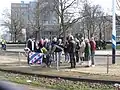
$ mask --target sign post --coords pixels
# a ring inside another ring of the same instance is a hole
[[[113,11],[113,25],[112,25],[113,27],[112,30],[113,28],[112,33],[112,64],[115,64],[115,60],[116,50],[116,11],[115,13],[116,9],[116,0],[112,0],[112,5],[113,9],[112,13]]]

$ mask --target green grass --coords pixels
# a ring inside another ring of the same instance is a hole
[[[58,90],[114,90],[113,85],[102,84],[98,83],[90,83],[86,82],[74,81],[65,80],[58,78],[54,79],[42,78],[34,76],[25,75],[13,74],[7,74],[7,76],[8,80],[16,83],[29,85],[39,87],[44,87],[53,89]],[[27,82],[27,80],[31,80],[33,82],[28,83],[30,82]]]
[[[112,45],[110,44],[109,43],[106,47],[106,49],[112,49]],[[120,45],[118,45],[117,44],[116,49],[120,49]]]

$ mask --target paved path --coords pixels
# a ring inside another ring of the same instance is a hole
[[[1,56],[0,60],[1,60],[0,64],[5,63],[14,63],[12,62],[16,63],[15,62],[19,64],[19,61],[23,62],[27,62],[27,57],[25,57],[25,54],[24,56],[21,52],[20,57],[18,53],[6,53],[3,55],[0,54],[0,58]],[[109,57],[105,56],[95,56],[95,64],[98,65],[106,65],[107,63],[107,59],[109,59],[109,63],[112,64],[112,58],[110,55]],[[116,59],[116,63],[119,64],[120,64],[120,57],[117,56]],[[62,60],[61,58],[62,62],[64,62],[65,58],[63,54],[62,56]]]
[[[19,70],[24,70],[37,73],[39,72],[39,68],[34,71],[31,69],[30,68],[27,64],[26,61],[26,57],[22,56],[19,58],[21,58],[20,61],[20,63],[18,57],[16,56],[0,56],[0,62],[1,60],[0,65],[2,68],[16,69],[17,68]],[[65,71],[73,71],[80,72],[89,73],[102,74],[106,74],[107,72],[107,63],[106,65],[107,60],[104,59],[104,56],[102,60],[102,58],[98,59],[96,59],[96,63],[97,63],[95,67],[91,67],[87,68],[83,66],[85,66],[87,62],[84,62],[83,65],[76,65],[78,66],[74,69],[66,69],[71,66],[70,65],[70,64],[61,65],[60,70]],[[109,70],[109,74],[112,75],[120,75],[120,69],[119,71],[120,67],[120,63],[119,62],[117,66],[117,64],[115,65],[111,65],[110,63]],[[53,71],[54,70],[56,69],[54,65],[53,67],[54,67]],[[8,65],[8,67],[6,66],[5,68],[4,65]],[[119,59],[120,61],[120,58]]]
[[[96,50],[95,55],[112,55],[112,50]],[[7,51],[22,52],[24,52],[24,49],[7,49]],[[116,55],[120,55],[120,50],[116,50]]]
[[[61,70],[64,71],[71,71],[80,72],[89,73],[102,74],[106,74],[107,72],[107,57],[103,56],[102,57],[100,56],[96,56],[95,59],[96,66],[94,67],[90,67],[88,68],[84,67],[84,66],[86,63],[86,61],[83,65],[83,66],[78,65],[77,64],[77,68],[73,69],[68,69],[63,66],[61,66]],[[0,65],[4,66],[3,67],[3,69],[4,67],[5,69],[4,65],[11,65],[7,67],[5,67],[11,69],[15,68],[16,70],[16,68],[20,70],[25,70],[25,68],[27,72],[28,71],[33,72],[33,71],[29,70],[26,69],[30,69],[28,65],[27,67],[26,60],[27,60],[25,56],[23,55],[20,56],[20,62],[19,64],[19,59],[17,54],[15,55],[4,55],[6,56],[0,55]],[[117,61],[116,59],[118,65],[110,65],[109,69],[109,74],[112,75],[120,75],[120,69],[119,71],[120,67],[120,57],[117,57]],[[39,70],[40,69],[36,69],[36,71],[34,71],[35,73],[37,72],[38,74]],[[108,59],[110,60],[110,64],[111,64],[111,57]],[[67,67],[70,67],[70,64],[67,64]],[[17,66],[20,65],[22,66]],[[102,52],[101,50],[100,52]]]

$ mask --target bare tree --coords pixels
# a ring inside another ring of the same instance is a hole
[[[31,7],[29,10],[29,20],[28,18],[29,22],[29,27],[31,30],[30,29],[31,33],[31,35],[32,33],[34,37],[35,35],[35,39],[41,38],[37,36],[41,35],[40,34],[40,30],[41,26],[40,21],[40,3],[39,2],[35,2],[34,5],[34,7]]]
[[[59,17],[60,30],[60,34],[62,34],[64,38],[64,42],[66,38],[66,32],[68,29],[69,28],[75,23],[79,20],[83,18],[83,16],[82,16],[79,14],[78,14],[80,11],[78,6],[77,3],[78,0],[54,0],[54,6],[55,4],[54,9],[55,10]]]
[[[32,14],[29,15],[29,23],[30,27],[34,30],[32,31],[36,37],[34,38],[39,39],[43,36],[42,35],[41,36],[42,32],[45,28],[44,24],[43,26],[45,20],[44,16],[45,18],[47,14],[48,16],[48,13],[52,10],[50,8],[53,8],[49,6],[48,1],[50,0],[46,1],[42,0],[44,1],[40,0],[41,1],[37,0],[39,1],[35,2],[35,7],[30,9],[33,9],[28,11]],[[50,9],[51,10],[46,10],[46,9]],[[48,5],[49,7],[49,8],[47,7]]]
[[[89,39],[91,35],[95,33],[98,28],[98,26],[102,25],[101,24],[101,19],[99,23],[99,18],[100,20],[103,15],[104,15],[104,11],[103,13],[101,6],[100,8],[100,5],[92,5],[86,0],[86,1],[83,6],[83,11],[82,15],[86,15],[86,17],[84,17],[85,24],[85,28],[87,31],[87,35]],[[99,29],[101,29],[100,27]]]
[[[1,26],[3,26],[5,28],[9,29],[9,33],[12,35],[12,39],[15,43],[18,39],[19,41],[19,39],[22,35],[22,30],[24,26],[22,17],[19,16],[17,11],[11,10],[12,14],[9,12],[10,11],[6,9],[3,13],[4,19],[3,21],[2,19],[2,23]]]

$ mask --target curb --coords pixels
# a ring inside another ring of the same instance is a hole
[[[98,80],[85,78],[69,77],[61,76],[53,75],[49,75],[41,74],[31,73],[19,71],[13,70],[8,70],[0,68],[0,72],[1,71],[9,73],[19,74],[24,75],[28,75],[40,77],[50,78],[55,79],[61,79],[73,81],[80,81],[84,82],[82,81],[86,82],[99,83],[107,84],[111,84],[120,83],[120,81],[108,80],[104,80],[96,79]]]

